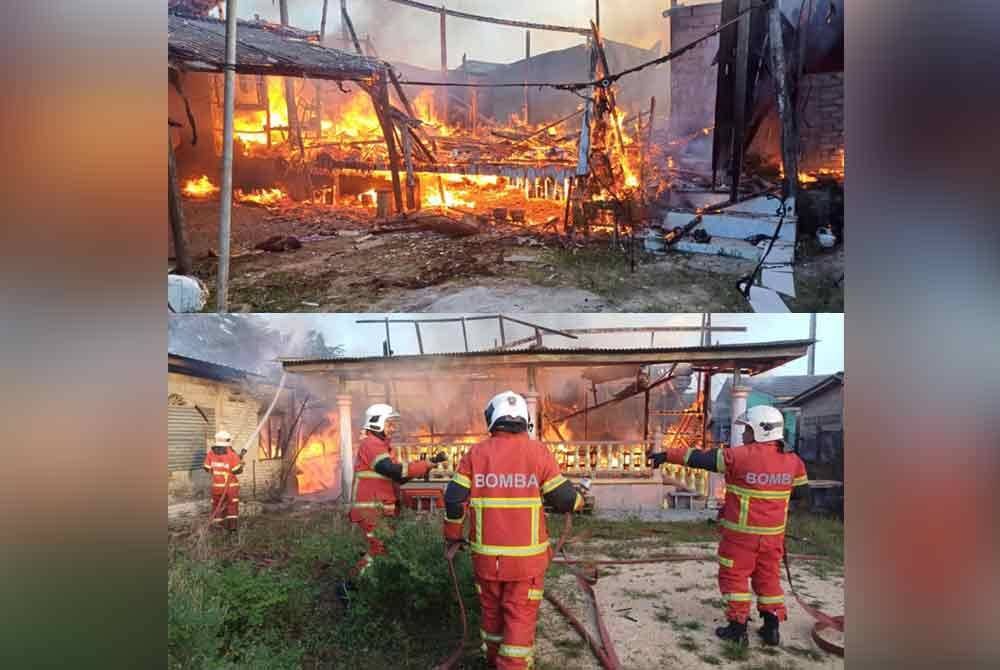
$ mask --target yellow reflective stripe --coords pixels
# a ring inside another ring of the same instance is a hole
[[[567,481],[563,475],[559,474],[542,484],[541,489],[542,494],[547,494],[562,484]]]
[[[456,519],[452,519],[446,516],[445,518],[445,522],[448,523],[458,524],[462,524],[464,520],[464,516]]]
[[[480,631],[482,639],[487,642],[502,643],[503,639],[502,634],[493,634],[488,632],[481,628]]]
[[[578,511],[584,508],[585,504],[585,500],[581,494],[577,491],[573,511]]]
[[[357,508],[383,508],[390,509],[395,507],[395,503],[371,502],[356,502],[352,504],[352,507]]]
[[[401,476],[404,478],[408,477],[408,462],[405,461],[401,463],[402,471],[402,472]]]
[[[475,497],[470,499],[470,506],[481,508],[526,508],[541,507],[542,503],[541,499],[537,497],[503,498],[489,498]]]
[[[507,546],[482,544],[481,542],[470,543],[471,551],[485,555],[499,556],[503,555],[512,556],[531,556],[540,554],[549,550],[549,542],[544,542],[533,545],[521,546]],[[481,540],[481,536],[477,539]]]
[[[734,563],[733,559],[727,558],[723,556],[719,555],[718,558],[718,562],[725,567],[730,568],[734,568]]]
[[[381,453],[372,460],[370,465],[373,469],[376,464],[385,459],[390,458],[390,455],[387,453]]]
[[[716,471],[720,473],[725,473],[726,469],[725,464],[723,449],[717,449],[716,462]]]
[[[477,593],[482,593],[482,591],[481,587],[479,583],[475,583],[474,586]]]
[[[688,460],[690,456],[695,450],[694,448],[688,448],[685,453],[683,463],[685,466],[688,464]]]
[[[747,525],[750,499],[747,495],[738,495],[740,502],[739,520],[738,522],[741,527]],[[729,487],[728,491],[732,491],[732,487]]]
[[[392,479],[374,471],[368,470],[355,472],[355,476],[358,478],[367,479],[377,479],[390,480]]]
[[[483,528],[482,507],[473,507],[476,517],[476,543],[481,544],[483,537]],[[475,543],[469,543],[472,544],[475,546]]]
[[[499,654],[507,657],[518,658],[527,658],[533,655],[533,647],[522,646],[505,644],[501,644],[499,650]]]
[[[719,522],[721,526],[728,529],[749,534],[766,535],[777,535],[785,532],[785,525],[770,527],[758,527],[735,523],[725,519],[720,519]]]
[[[752,598],[750,593],[725,593],[721,595],[725,601],[749,602]]]
[[[772,596],[759,596],[758,594],[757,600],[758,604],[779,604],[784,603],[784,595]]]
[[[540,505],[537,511],[533,510],[531,513],[531,533],[530,540],[533,546],[534,545],[539,543],[539,517],[544,513]]]
[[[793,479],[793,484],[792,482],[793,487],[804,485],[808,483],[808,476],[800,476],[802,477],[797,477]]]
[[[791,491],[770,491],[750,489],[734,485],[728,483],[727,490],[739,496],[746,496],[750,498],[769,499],[787,499],[791,496]]]
[[[541,600],[543,597],[544,589],[528,589],[528,600]]]
[[[455,483],[465,488],[470,489],[471,487],[471,480],[467,477],[461,474],[456,472],[452,477],[451,482]]]

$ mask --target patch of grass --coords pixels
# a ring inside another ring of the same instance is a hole
[[[673,543],[694,542],[715,542],[719,541],[718,526],[705,522],[690,522],[678,523],[642,521],[634,517],[621,520],[607,520],[585,515],[574,518],[573,534],[589,532],[591,537],[598,540],[616,540],[615,546],[627,545],[634,540],[648,540],[654,545],[662,549]],[[552,518],[549,524],[550,535],[557,537],[561,532],[561,524],[557,518]],[[609,554],[613,548],[608,547]]]
[[[740,645],[730,641],[724,641],[722,646],[721,653],[723,657],[730,661],[739,661],[749,659],[750,648],[747,646]]]
[[[584,650],[579,639],[571,638],[563,638],[552,641],[553,646],[558,649],[564,658],[575,659],[583,655]]]
[[[683,622],[673,622],[672,625],[673,629],[678,632],[687,631],[697,631],[703,629],[703,623],[696,621],[691,620]]]
[[[543,254],[544,264],[526,269],[532,283],[544,285],[570,285],[594,292],[614,303],[623,303],[634,299],[638,293],[648,296],[655,296],[660,288],[663,295],[669,291],[675,293],[679,287],[689,287],[702,289],[684,294],[684,303],[676,304],[668,300],[654,300],[643,303],[639,310],[651,312],[673,312],[683,305],[686,311],[709,311],[742,312],[750,311],[749,305],[734,288],[738,273],[731,274],[694,268],[681,253],[664,257],[636,251],[636,272],[631,272],[630,263],[622,252],[613,250],[605,245],[595,244],[582,249],[548,249]],[[552,278],[554,268],[557,274]]]
[[[787,653],[797,656],[805,658],[812,661],[823,661],[824,655],[816,650],[799,645],[786,645],[782,647]]]
[[[631,598],[640,599],[658,599],[662,596],[659,593],[647,590],[637,590],[628,588],[622,590],[623,594]]]
[[[834,282],[840,277],[823,276],[819,277],[799,277],[800,271],[795,278],[795,287],[796,297],[782,296],[790,311],[795,312],[842,312],[844,308],[844,283],[840,282],[839,286],[834,286]]]
[[[794,664],[786,662],[780,662],[773,660],[768,660],[761,664],[752,663],[741,667],[741,670],[796,670],[796,666]]]
[[[712,598],[703,598],[698,600],[702,604],[714,607],[714,608],[723,609],[726,607],[726,602],[722,599],[718,597]]]
[[[774,657],[780,655],[780,652],[778,648],[767,646],[756,648],[757,652],[766,656]]]
[[[700,647],[699,643],[695,639],[687,635],[683,635],[676,645],[681,649],[692,652],[697,651]]]
[[[713,655],[699,655],[699,659],[703,662],[709,665],[717,666],[722,664],[722,661],[717,657]]]
[[[685,593],[689,591],[693,588],[695,588],[695,585],[689,585],[685,586],[676,587],[674,592],[681,593]]]
[[[834,517],[819,515],[807,512],[795,511],[790,514],[787,530],[788,534],[809,541],[804,542],[788,537],[788,548],[791,553],[799,553],[816,554],[826,557],[833,565],[842,566],[844,561],[844,524],[841,520]]]

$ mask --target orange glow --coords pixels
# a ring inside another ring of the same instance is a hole
[[[182,190],[184,195],[195,198],[206,198],[211,196],[218,192],[219,188],[213,184],[205,174],[199,178],[187,180]]]
[[[313,493],[335,488],[339,485],[337,468],[339,460],[335,450],[331,454],[329,447],[324,448],[324,441],[313,441],[301,450],[296,463],[297,468],[296,477],[298,493],[302,494]]]

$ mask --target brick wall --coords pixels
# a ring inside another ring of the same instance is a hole
[[[844,73],[830,73],[826,74],[805,75],[801,82],[800,105],[801,112],[800,121],[800,171],[813,172],[824,168],[842,170],[844,157]]]
[[[212,381],[175,373],[168,373],[168,395],[172,396],[171,401],[214,409],[216,424],[209,429],[210,436],[220,429],[225,429],[233,435],[234,449],[239,450],[256,427],[260,414],[266,409],[266,405],[251,396],[237,384]],[[251,499],[256,485],[257,496],[262,497],[267,488],[275,479],[281,464],[280,460],[258,461],[257,443],[250,445],[244,459],[245,467],[244,474],[240,476],[241,498]],[[206,472],[200,469],[170,473],[168,479],[168,501],[197,498],[207,495],[210,482]]]
[[[718,50],[719,38],[715,36],[671,62],[671,133],[677,135],[688,135],[699,129],[714,125],[716,89],[717,85],[717,68],[712,62]],[[687,7],[679,7],[670,20],[671,50],[683,46],[717,28],[721,14],[721,3],[708,3]]]

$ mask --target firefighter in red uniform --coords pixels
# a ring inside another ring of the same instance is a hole
[[[780,578],[780,565],[784,550],[784,537],[789,500],[795,487],[805,485],[808,481],[804,463],[796,454],[787,452],[784,439],[784,425],[782,412],[771,406],[755,406],[736,419],[734,424],[744,426],[743,445],[725,449],[697,450],[672,449],[650,456],[657,467],[665,461],[725,474],[726,484],[725,504],[719,515],[722,536],[718,552],[719,567],[718,582],[723,598],[727,603],[726,615],[729,625],[715,629],[718,637],[744,645],[748,644],[747,626],[751,605],[750,580],[764,624],[758,631],[764,643],[771,645],[780,644],[779,623],[787,618]]]
[[[584,500],[573,484],[561,474],[555,458],[545,445],[529,437],[530,421],[527,404],[519,394],[508,391],[495,396],[484,411],[491,438],[471,447],[462,459],[445,493],[446,517],[443,531],[448,545],[463,541],[463,522],[467,506],[470,510],[469,542],[481,608],[481,634],[488,665],[502,670],[531,667],[538,609],[543,595],[544,574],[549,564],[551,553],[542,499],[558,512],[577,511],[583,507]]]
[[[239,498],[239,482],[237,476],[243,472],[244,466],[240,456],[236,454],[232,448],[232,436],[226,430],[221,430],[215,434],[214,445],[207,451],[202,467],[210,473],[212,478],[211,489],[211,521],[213,525],[224,524],[225,528],[232,532],[237,530]]]
[[[397,427],[399,415],[389,404],[374,404],[366,410],[364,427],[365,435],[358,448],[355,465],[350,520],[360,526],[364,532],[368,545],[368,551],[358,564],[356,572],[360,575],[372,563],[373,557],[385,553],[384,545],[373,532],[382,518],[398,516],[399,504],[399,486],[412,478],[424,477],[435,464],[427,461],[400,463],[390,444],[390,440]]]

